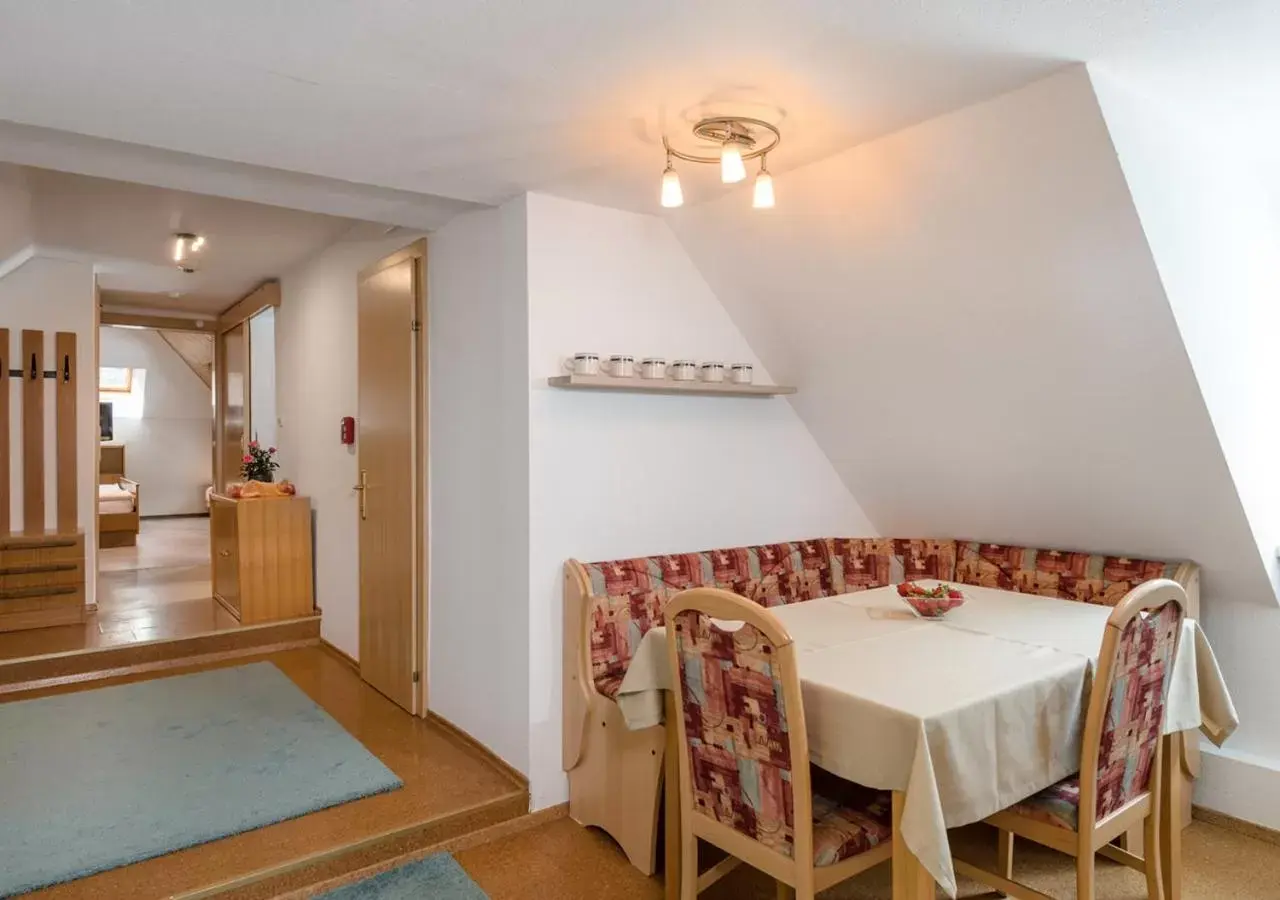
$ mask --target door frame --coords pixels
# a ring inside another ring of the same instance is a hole
[[[413,715],[425,718],[428,714],[429,678],[428,660],[429,638],[429,518],[426,512],[429,495],[428,477],[430,421],[429,413],[428,328],[427,238],[420,239],[360,270],[356,279],[358,305],[360,284],[385,269],[410,260],[415,260],[414,337],[414,394],[411,403],[416,425],[413,429],[413,526],[414,534],[412,610],[413,618],[413,662],[420,679],[413,685]],[[359,469],[360,433],[357,429],[356,444],[356,467]],[[357,381],[360,375],[357,362]]]

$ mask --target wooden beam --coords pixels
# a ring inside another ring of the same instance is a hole
[[[9,329],[0,329],[0,534],[7,534],[10,529],[11,483],[12,477],[10,459],[10,392],[9,371],[12,365]]]
[[[266,308],[279,306],[281,302],[281,293],[279,281],[267,281],[236,303],[222,312],[218,317],[219,332],[227,331]]]
[[[56,404],[56,440],[57,526],[60,533],[67,534],[74,533],[78,529],[76,400],[78,359],[76,353],[76,334],[69,332],[57,332],[55,338]]]
[[[24,517],[23,528],[26,533],[45,533],[44,418],[44,396],[45,390],[43,345],[44,331],[23,330],[21,364],[23,383],[23,472],[24,494],[23,503]]]
[[[187,331],[214,334],[218,333],[218,317],[215,313],[202,320],[166,316],[161,313],[153,314],[144,314],[124,313],[101,310],[100,317],[100,325],[115,325],[178,331]]]

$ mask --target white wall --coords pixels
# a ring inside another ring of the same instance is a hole
[[[1206,630],[1219,657],[1243,720],[1241,730],[1229,745],[1231,752],[1210,764],[1215,774],[1198,792],[1199,803],[1258,822],[1256,791],[1234,791],[1228,769],[1280,770],[1280,712],[1273,696],[1280,677],[1274,649],[1280,645],[1280,611],[1274,592],[1280,573],[1275,554],[1280,542],[1280,471],[1274,454],[1280,438],[1276,399],[1280,384],[1280,357],[1275,348],[1280,330],[1280,216],[1243,149],[1224,142],[1220,134],[1203,132],[1178,114],[1180,98],[1153,94],[1140,78],[1118,76],[1094,68],[1093,81],[1155,261],[1252,532],[1260,564],[1253,571],[1269,573],[1271,584],[1255,578],[1248,592],[1215,595],[1204,616]],[[1263,824],[1280,829],[1280,776],[1270,772],[1270,814]]]
[[[393,237],[376,240],[340,240],[281,279],[282,301],[276,316],[277,350],[276,372],[281,470],[277,476],[295,481],[301,494],[311,498],[315,528],[316,604],[322,609],[321,636],[355,658],[358,654],[358,504],[352,487],[358,480],[356,449],[339,443],[340,418],[357,415],[357,277],[360,270],[412,242],[412,237]]]
[[[534,194],[528,196],[529,570],[530,589],[529,634],[530,775],[535,809],[564,800],[567,795],[561,764],[562,565],[567,558],[595,560],[841,534],[875,534],[874,529],[787,400],[632,395],[561,391],[546,386],[566,356],[581,350],[754,363],[759,382],[772,378],[662,219]]]
[[[430,603],[429,700],[431,709],[467,731],[520,771],[529,772],[529,521],[527,367],[528,304],[525,277],[525,205],[519,199],[502,208],[459,216],[428,239],[428,326],[430,370]]]
[[[277,442],[277,412],[275,308],[268,307],[249,319],[250,371],[250,409],[252,434],[263,447],[275,446]]]
[[[31,194],[24,171],[20,167],[0,163],[0,267],[11,254],[15,254],[34,241],[31,210]]]
[[[97,447],[99,432],[95,363],[95,328],[94,281],[91,267],[82,263],[36,256],[0,280],[0,321],[10,332],[10,346],[4,354],[4,365],[10,366],[20,343],[23,328],[45,331],[45,360],[54,360],[55,331],[71,331],[77,335],[77,480],[79,524],[85,535],[86,571],[92,571],[96,554],[96,521]],[[9,475],[10,522],[13,529],[24,528],[23,515],[21,404],[21,379],[10,379],[10,440],[11,468]],[[56,528],[56,467],[53,463],[56,442],[54,381],[45,379],[45,528]],[[86,604],[96,603],[94,579],[86,579]]]
[[[154,331],[105,326],[100,329],[100,366],[146,370],[134,398],[116,394],[102,394],[101,399],[114,401],[114,441],[125,445],[126,475],[140,483],[140,511],[143,516],[205,513],[205,490],[212,482],[212,433],[213,423],[211,391],[168,344]]]
[[[1015,92],[775,177],[779,206],[766,214],[750,210],[740,193],[684,212],[672,221],[683,243],[770,368],[801,386],[794,405],[876,525],[885,533],[948,535],[1196,560],[1205,566],[1205,597],[1255,594],[1266,585],[1262,567],[1085,69],[1079,66]]]

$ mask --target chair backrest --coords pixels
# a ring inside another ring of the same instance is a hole
[[[712,588],[695,588],[674,596],[667,610],[670,661],[678,708],[683,712],[677,724],[683,752],[679,761],[681,805],[791,860],[811,861],[813,850],[812,801],[807,738],[793,643],[782,624],[766,609],[729,592]]]
[[[1080,826],[1081,834],[1148,792],[1157,782],[1161,766],[1160,753],[1167,697],[1185,616],[1186,593],[1180,584],[1167,578],[1146,582],[1131,591],[1114,609],[1106,625],[1089,706],[1082,748]]]

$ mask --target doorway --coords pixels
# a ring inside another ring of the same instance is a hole
[[[420,241],[361,272],[358,283],[358,410],[357,437],[359,513],[359,666],[362,679],[410,713],[426,715],[425,621],[426,395],[425,334],[423,329],[425,302],[425,241]]]
[[[230,626],[210,601],[211,579],[206,493],[212,482],[208,449],[212,425],[213,334],[181,322],[146,324],[139,316],[122,319],[106,313],[98,335],[99,451],[97,527],[99,544],[97,610],[92,622],[94,646],[116,645],[207,632]]]

